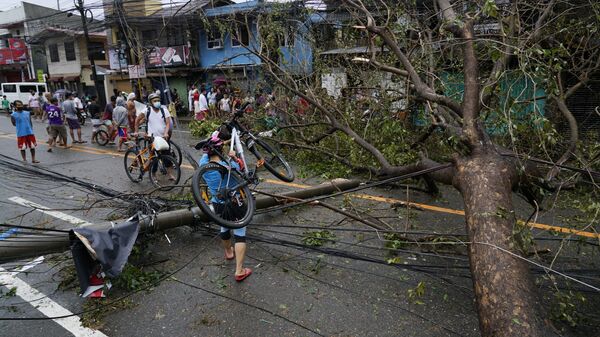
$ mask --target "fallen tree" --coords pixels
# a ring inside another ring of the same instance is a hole
[[[328,9],[320,14],[354,38],[362,39],[366,47],[354,55],[313,62],[318,66],[356,68],[372,77],[375,71],[391,75],[392,81],[403,85],[377,87],[379,100],[338,92],[333,99],[317,86],[314,75],[291,71],[282,56],[278,40],[297,17],[289,18],[290,9],[279,12],[271,10],[234,17],[249,32],[256,16],[260,45],[245,45],[249,53],[259,57],[270,78],[282,88],[273,103],[280,110],[294,136],[292,141],[283,140],[281,144],[323,154],[357,171],[380,176],[393,176],[422,170],[439,164],[427,155],[436,150],[426,142],[436,135],[452,153],[447,159],[453,163],[453,167],[425,176],[428,187],[435,192],[435,182],[451,184],[462,194],[465,206],[470,264],[482,336],[549,336],[555,334],[540,300],[525,260],[520,258],[513,235],[516,222],[511,191],[519,189],[529,191],[528,199],[535,205],[535,188],[551,188],[560,171],[558,165],[544,171],[520,158],[545,154],[545,159],[561,165],[574,156],[579,135],[576,120],[566,103],[567,99],[588,82],[592,73],[600,70],[600,49],[598,45],[598,4],[552,0],[541,2],[513,1],[499,8],[494,0],[454,3],[444,0],[408,2],[345,0],[340,4],[327,1]],[[373,130],[373,123],[382,128],[408,114],[409,105],[420,108],[429,124],[424,133],[413,137],[380,138],[383,130]],[[550,150],[560,139],[543,110],[557,112],[567,123],[570,132],[562,153]],[[517,85],[507,80],[515,76],[523,79],[524,86],[543,87],[544,94],[540,97],[535,89],[526,95],[511,95]],[[297,36],[312,36],[313,48],[319,50],[320,39],[307,31],[306,26],[315,22],[308,19],[297,26]],[[390,151],[388,145],[398,141],[406,143],[398,148],[408,151],[418,148],[422,154],[396,158],[397,151]],[[324,144],[334,137],[351,141],[355,147],[351,150]],[[529,149],[520,143],[520,136],[528,136],[537,143]],[[297,96],[295,101],[284,100],[278,105],[277,97],[289,94]],[[451,71],[456,76],[458,91],[449,80]],[[308,108],[301,111],[297,108],[299,99],[305,101]],[[392,112],[392,101],[404,106]],[[340,20],[335,13],[342,13],[351,19]],[[491,24],[496,28],[487,33],[484,28]],[[519,117],[518,109],[526,112]],[[305,130],[318,129],[312,134]]]

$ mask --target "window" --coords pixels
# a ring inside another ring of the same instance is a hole
[[[38,92],[43,93],[47,91],[45,86],[43,85],[38,85]]]
[[[185,35],[186,34],[181,34],[183,30],[179,27],[172,27],[166,29],[167,45],[170,46],[178,46],[186,44]],[[163,34],[163,38],[164,40],[164,36]],[[162,44],[162,39],[161,42]]]
[[[65,53],[67,62],[68,61],[72,61],[76,60],[75,45],[76,44],[72,41],[70,42],[65,42],[64,45]]]
[[[143,44],[147,44],[156,45],[157,41],[156,42],[158,35],[156,30],[144,30],[141,35],[142,41]]]
[[[3,93],[15,93],[17,92],[17,88],[16,85],[2,85]]]
[[[58,45],[56,44],[50,44],[49,47],[50,61],[53,62],[58,62],[60,61],[58,49]]]
[[[239,25],[234,35],[231,36],[231,43],[233,47],[246,46],[250,45],[249,44],[249,37],[248,30],[246,25]]]
[[[210,49],[218,49],[223,47],[223,41],[222,37],[220,33],[217,29],[213,28],[208,32],[207,37],[207,48]]]
[[[37,89],[35,85],[19,85],[19,89],[20,93],[29,93],[32,91],[37,92]]]
[[[100,42],[90,42],[88,45],[88,50],[90,57],[91,57],[95,60],[104,60],[106,59],[105,52],[105,47],[104,43]]]

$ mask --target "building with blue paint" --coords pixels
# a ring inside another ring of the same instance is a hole
[[[264,63],[257,53],[264,51],[267,43],[261,37],[265,36],[259,26],[259,16],[277,10],[294,10],[294,4],[288,4],[284,5],[261,1],[249,1],[206,9],[204,28],[198,31],[199,67],[206,71],[203,82],[210,86],[221,83],[230,82],[235,82],[245,90],[253,91],[259,82],[265,82],[265,76],[261,68]],[[306,24],[301,20],[286,20],[280,24],[285,28],[280,35],[275,39],[277,51],[276,59],[279,67],[283,70],[297,74],[306,74],[312,72],[312,49],[307,39],[310,32],[310,24]]]

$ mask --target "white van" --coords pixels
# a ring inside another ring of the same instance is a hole
[[[34,82],[13,82],[11,83],[1,83],[1,90],[3,95],[6,95],[7,99],[12,103],[16,100],[21,100],[26,107],[29,100],[31,90],[40,93],[48,92],[46,83]]]

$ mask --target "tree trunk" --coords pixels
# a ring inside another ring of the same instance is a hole
[[[496,336],[549,336],[553,334],[544,322],[541,307],[527,262],[507,252],[517,252],[513,249],[512,232],[515,222],[511,189],[517,176],[514,166],[496,153],[483,151],[466,158],[458,159],[454,184],[460,191],[464,200],[467,231],[470,243],[469,248],[470,266],[475,293],[480,325],[481,335],[485,337]]]

